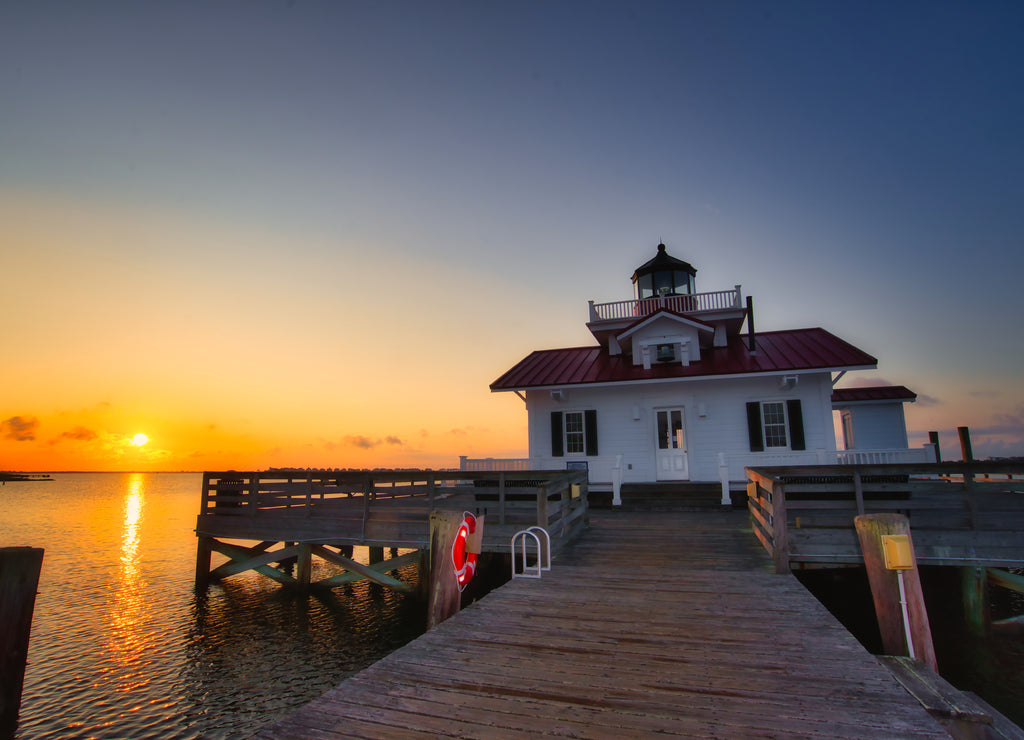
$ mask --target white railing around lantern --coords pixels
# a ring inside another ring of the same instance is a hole
[[[673,295],[637,300],[637,299],[598,304],[589,301],[590,322],[635,318],[648,315],[662,308],[681,313],[698,313],[742,308],[741,286],[736,284],[735,289],[685,295]]]

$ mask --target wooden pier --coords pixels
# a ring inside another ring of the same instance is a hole
[[[1024,567],[1024,467],[1021,463],[978,462],[954,463],[747,468],[749,508],[756,533],[782,573],[796,568],[863,566],[863,557],[854,527],[854,517],[865,514],[898,513],[907,517],[913,533],[917,561],[923,565],[976,567],[998,569]]]
[[[942,726],[789,573],[780,575],[750,530],[746,510],[700,512],[591,512],[591,527],[556,558],[551,571],[538,580],[516,579],[255,736],[263,740],[310,738],[520,738],[550,735],[584,738],[645,738],[655,735],[709,738],[949,738]]]
[[[387,574],[424,557],[430,545],[430,513],[436,511],[466,511],[486,518],[481,552],[507,552],[512,535],[528,527],[541,527],[549,534],[552,552],[556,553],[586,526],[588,511],[587,471],[470,472],[381,470],[356,472],[282,470],[266,472],[205,472],[202,495],[196,526],[197,541],[196,587],[252,569],[284,585],[305,588],[312,586],[331,587],[366,578],[394,590],[409,591],[413,587]],[[310,583],[314,556],[345,569],[316,583]],[[370,564],[351,559],[353,546],[370,547]],[[214,567],[212,560],[214,552],[228,559]]]

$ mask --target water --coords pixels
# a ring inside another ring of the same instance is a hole
[[[0,546],[29,546],[46,548],[36,602],[18,732],[19,740],[86,738],[132,740],[147,738],[242,738],[316,696],[424,631],[425,608],[413,599],[365,582],[306,596],[294,594],[256,573],[239,574],[197,596],[193,589],[196,540],[194,530],[202,484],[200,474],[56,474],[54,482],[8,483],[0,489]],[[403,580],[415,579],[415,566],[400,573]]]
[[[1024,634],[992,633],[988,635],[971,634],[964,622],[958,568],[926,566],[919,569],[939,671],[946,680],[959,689],[975,693],[1020,727],[1024,727]],[[797,571],[797,577],[868,650],[875,654],[882,654],[883,650],[868,579],[863,568]],[[990,590],[992,597],[992,618],[999,619],[1024,613],[1024,596],[993,586]]]

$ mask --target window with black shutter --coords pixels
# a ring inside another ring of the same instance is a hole
[[[597,411],[592,409],[584,411],[551,412],[551,435],[552,457],[558,457],[569,455],[575,455],[598,456]]]
[[[749,441],[751,451],[763,451],[767,449],[789,449],[795,451],[806,450],[806,444],[800,399],[790,399],[785,401],[755,401],[746,403]]]

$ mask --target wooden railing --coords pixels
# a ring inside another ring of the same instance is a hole
[[[749,509],[754,532],[773,559],[779,573],[795,568],[852,565],[863,562],[854,526],[854,517],[867,513],[897,512],[909,517],[918,562],[925,565],[972,565],[996,567],[1024,567],[1024,464],[976,462],[958,463],[747,468]]]
[[[380,538],[373,534],[375,524],[383,528],[387,522],[423,521],[432,509],[468,508],[487,515],[484,541],[496,549],[506,546],[516,527],[543,526],[554,540],[564,537],[587,523],[588,507],[587,471],[381,471],[313,472],[295,470],[262,472],[205,472],[197,532],[203,535],[244,538],[248,529],[265,533],[279,522],[282,532],[281,540],[296,539],[304,530],[301,519],[310,521],[309,531],[323,532],[317,521],[328,517],[338,521],[337,539],[359,543]],[[214,519],[223,522],[218,529]]]
[[[729,505],[734,481],[738,484],[747,479],[744,471],[749,467],[761,469],[785,466],[891,464],[904,463],[923,464],[936,462],[935,444],[928,443],[919,448],[862,450],[834,450],[820,449],[801,451],[718,453],[719,473],[723,505]]]
[[[635,318],[648,315],[662,308],[676,312],[689,314],[742,308],[741,301],[741,288],[738,284],[731,290],[697,293],[689,295],[675,295],[638,300],[637,299],[597,304],[589,301],[590,322]]]
[[[367,502],[375,500],[419,496],[433,500],[438,487],[438,477],[444,474],[431,471],[343,472],[273,471],[267,472],[229,472],[204,472],[200,514],[254,516],[259,513],[301,508],[308,510],[318,503],[364,495]]]

